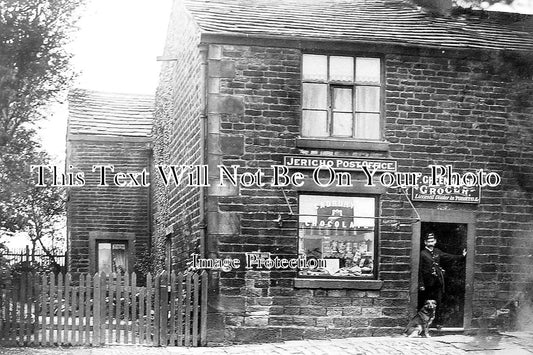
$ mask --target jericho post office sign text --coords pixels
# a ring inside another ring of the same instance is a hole
[[[370,171],[387,172],[395,172],[397,169],[397,162],[392,160],[372,159],[355,158],[335,157],[311,156],[284,156],[284,165],[289,168],[306,169],[315,169],[321,166],[327,166],[337,170],[352,171],[362,171],[363,166],[367,167]]]

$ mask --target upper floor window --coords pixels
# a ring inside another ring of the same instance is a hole
[[[381,136],[380,120],[382,75],[380,58],[304,54],[302,66],[302,125],[301,129],[302,137],[332,137],[371,140],[379,140]]]

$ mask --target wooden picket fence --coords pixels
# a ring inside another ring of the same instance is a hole
[[[49,274],[40,276],[34,273],[23,274],[9,289],[0,291],[0,345],[39,345],[43,346],[64,345],[87,345],[98,346],[106,344],[134,344],[156,346],[201,346],[206,344],[207,294],[207,271],[200,273],[163,273],[154,277],[149,273],[146,278],[146,286],[138,287],[136,273],[129,275],[81,275],[75,281],[70,274]]]

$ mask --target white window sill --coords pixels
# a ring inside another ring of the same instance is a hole
[[[300,278],[294,278],[294,288],[323,289],[346,289],[369,290],[380,290],[383,285],[383,281],[379,280],[351,279],[322,279]]]
[[[389,143],[385,141],[362,141],[350,139],[321,138],[300,138],[302,137],[296,139],[296,146],[299,148],[331,149],[350,150],[379,151],[389,151]]]

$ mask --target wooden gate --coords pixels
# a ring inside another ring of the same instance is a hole
[[[199,273],[163,273],[154,277],[149,273],[146,278],[145,286],[138,286],[136,274],[107,276],[103,273],[92,276],[81,275],[73,281],[71,274],[49,274],[41,276],[34,274],[22,274],[10,288],[0,291],[0,345],[88,345],[97,346],[107,344],[135,344],[157,346],[201,346],[206,344],[207,292],[207,272]]]

